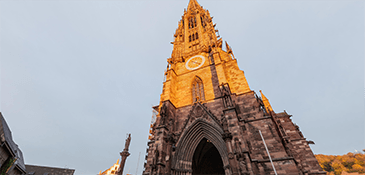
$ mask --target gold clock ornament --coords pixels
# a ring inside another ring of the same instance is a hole
[[[188,70],[194,70],[199,68],[203,65],[205,61],[205,57],[201,55],[198,55],[194,56],[187,60],[186,65],[185,65]]]

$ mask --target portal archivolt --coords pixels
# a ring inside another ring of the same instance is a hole
[[[203,138],[198,145],[195,151],[192,162],[192,175],[208,175],[206,174],[213,175],[224,175],[225,173],[223,167],[223,163],[220,155],[217,149],[210,141],[205,138]]]
[[[223,131],[220,126],[214,124],[214,125],[201,118],[198,118],[183,132],[181,137],[178,142],[176,148],[176,152],[172,164],[176,174],[180,172],[193,172],[193,174],[201,174],[206,172],[194,166],[198,166],[196,165],[208,166],[208,164],[217,164],[219,168],[214,171],[218,172],[212,174],[231,174],[229,169],[224,170],[223,167],[229,167],[228,156],[227,149],[224,140],[222,139],[222,135]],[[213,154],[214,162],[204,161],[209,159],[208,152]]]

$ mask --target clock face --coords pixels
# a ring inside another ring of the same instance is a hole
[[[197,56],[194,56],[187,60],[186,65],[185,65],[188,70],[194,70],[199,68],[203,65],[205,61],[205,57],[200,55],[195,55]]]

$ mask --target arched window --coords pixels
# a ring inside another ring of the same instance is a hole
[[[200,17],[201,21],[201,24],[204,29],[205,27],[205,22],[204,22],[202,17]]]
[[[192,34],[192,35],[192,39],[194,42],[195,38],[194,34]]]
[[[196,17],[191,17],[187,20],[189,20],[189,29],[191,29],[197,26],[197,22]]]
[[[198,39],[198,33],[195,34],[195,39]]]
[[[204,88],[202,80],[198,77],[195,77],[192,84],[192,96],[194,104],[196,102],[197,102],[205,100],[204,93]]]

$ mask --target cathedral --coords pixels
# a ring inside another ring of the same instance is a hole
[[[209,12],[199,5],[196,0],[190,0],[188,6],[179,22],[175,32],[171,57],[167,59],[168,65],[159,104],[153,108],[156,112],[156,119],[151,127],[143,175],[198,175],[202,174],[231,175],[258,175],[279,174],[302,175],[326,174],[321,168],[308,144],[314,143],[305,139],[298,127],[291,120],[291,116],[285,112],[275,113],[268,100],[260,90],[260,96],[251,90],[246,79],[243,71],[239,69],[237,62],[230,46],[225,42],[225,50],[222,49],[222,40],[218,34]]]

